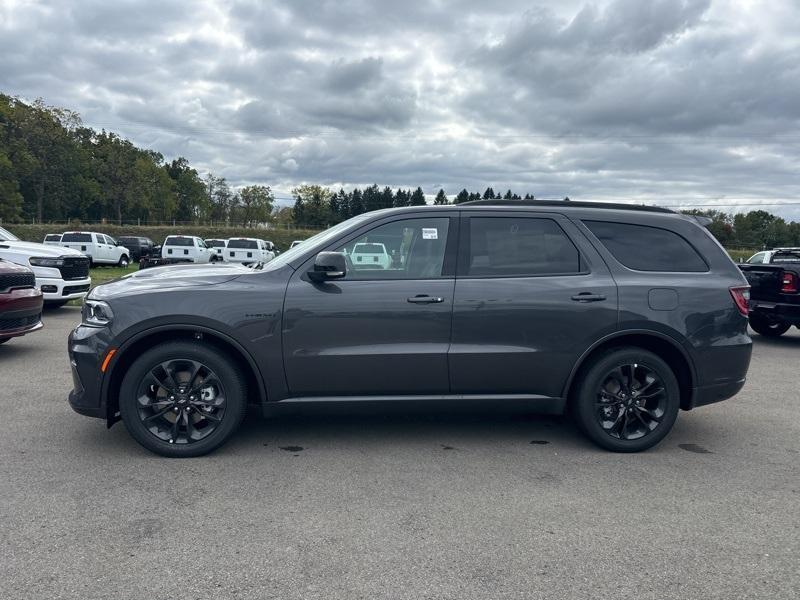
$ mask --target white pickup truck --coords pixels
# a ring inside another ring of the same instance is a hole
[[[383,243],[357,243],[353,248],[350,259],[351,258],[354,268],[359,269],[389,269],[392,264],[392,259]]]
[[[265,241],[260,239],[252,238],[232,238],[228,240],[225,252],[225,261],[230,262],[242,263],[246,264],[259,262],[266,263],[272,260],[275,256],[274,252],[269,250]]]
[[[73,231],[63,233],[59,244],[66,248],[70,248],[78,251],[89,257],[92,264],[117,265],[121,267],[127,267],[130,262],[130,251],[126,248],[118,245],[116,241],[109,236],[95,232],[85,232]]]
[[[195,236],[172,235],[167,237],[162,246],[162,258],[166,259],[170,259],[177,262],[183,261],[197,263],[207,263],[211,262],[212,252],[206,245],[203,239]]]
[[[71,300],[85,297],[91,286],[89,272],[90,260],[80,252],[72,249],[31,242],[24,242],[0,226],[0,258],[32,268],[36,279],[36,287],[42,291],[45,304],[52,306],[60,306]]]

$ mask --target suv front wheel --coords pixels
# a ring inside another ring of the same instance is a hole
[[[636,452],[648,449],[660,442],[670,431],[677,417],[680,403],[679,388],[676,377],[668,364],[652,352],[634,347],[625,347],[612,350],[599,356],[584,370],[577,383],[576,392],[572,399],[573,414],[579,427],[594,443],[608,450],[619,452]]]
[[[123,379],[119,400],[122,420],[131,435],[144,447],[160,455],[171,457],[192,457],[207,454],[221,445],[233,434],[244,418],[246,406],[246,387],[244,378],[236,366],[213,347],[184,342],[170,342],[159,345],[144,353],[131,365]]]

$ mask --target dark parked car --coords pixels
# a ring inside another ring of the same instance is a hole
[[[751,327],[762,336],[775,337],[782,335],[793,325],[800,327],[800,249],[778,249],[774,251],[758,253],[765,256],[767,263],[757,262],[739,265],[751,286],[751,302],[749,320]]]
[[[135,236],[122,236],[117,239],[118,244],[127,248],[130,252],[132,261],[138,262],[145,257],[156,255],[155,246],[154,242],[150,238]]]
[[[680,411],[730,398],[742,388],[750,361],[751,341],[747,334],[747,281],[717,242],[695,219],[663,209],[599,203],[480,201],[452,206],[388,209],[363,214],[320,233],[257,269],[221,264],[154,268],[95,288],[86,303],[83,322],[68,339],[76,385],[69,402],[81,414],[107,419],[109,425],[120,417],[133,437],[149,450],[168,456],[195,456],[209,452],[229,438],[243,418],[247,401],[259,405],[355,400],[385,401],[444,400],[527,401],[533,409],[559,413],[569,410],[586,436],[606,449],[628,452],[650,448],[668,433]],[[350,258],[355,245],[381,242],[396,259],[387,267],[354,269]]]
[[[43,296],[41,291],[35,287],[35,277],[31,269],[23,266],[0,259],[0,345],[13,338],[39,330],[43,326],[41,320],[43,301]]]

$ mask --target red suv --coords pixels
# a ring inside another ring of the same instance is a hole
[[[35,278],[33,273],[29,268],[0,259],[0,344],[4,343],[13,337],[21,336],[43,328],[41,320],[43,301],[42,292],[35,287]]]

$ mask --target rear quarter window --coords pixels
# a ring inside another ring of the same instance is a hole
[[[674,272],[707,272],[710,268],[694,247],[682,236],[672,231],[662,228],[624,223],[587,220],[583,222],[619,263],[631,269],[641,271]]]

